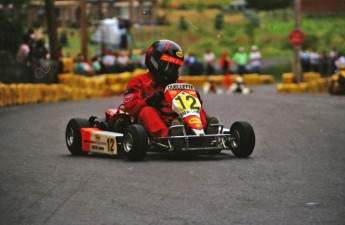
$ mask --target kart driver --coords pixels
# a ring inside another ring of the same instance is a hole
[[[128,84],[123,97],[124,104],[127,112],[131,115],[138,119],[138,123],[142,125],[152,137],[164,137],[169,136],[182,135],[182,131],[179,129],[173,129],[172,133],[168,133],[168,126],[181,124],[180,120],[176,119],[176,115],[168,105],[164,98],[164,90],[167,85],[173,83],[182,83],[183,81],[179,79],[179,70],[183,64],[184,58],[181,47],[173,41],[167,40],[159,40],[152,44],[147,50],[145,60],[145,64],[149,71],[132,79]],[[208,124],[218,124],[218,120],[214,117],[211,117],[204,129],[206,133],[217,133],[217,131],[212,131]],[[204,109],[201,109],[200,115],[202,124],[206,125],[206,113]],[[198,94],[201,104],[202,102]]]

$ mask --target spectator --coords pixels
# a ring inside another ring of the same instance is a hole
[[[233,61],[237,64],[238,68],[238,74],[242,76],[247,72],[246,70],[246,66],[248,62],[248,58],[247,53],[244,52],[244,48],[242,47],[240,47],[233,57]]]
[[[231,59],[228,57],[226,52],[223,52],[223,53],[219,61],[219,65],[222,71],[223,75],[225,75],[229,73],[230,73],[231,63]]]
[[[201,75],[203,72],[203,68],[202,64],[199,63],[194,54],[195,53],[190,53],[188,58],[186,60],[186,64],[188,68],[189,75]]]
[[[101,74],[102,72],[102,67],[101,63],[102,61],[102,57],[100,56],[96,56],[92,58],[92,70],[93,70],[95,74]]]
[[[328,56],[325,50],[323,50],[320,58],[320,70],[321,76],[328,76],[329,74],[329,61]]]
[[[129,31],[130,25],[129,21],[125,19],[121,18],[120,20],[119,18],[119,24],[120,38],[120,42],[119,46],[120,50],[127,50],[128,46],[128,39],[127,35]]]
[[[141,52],[139,58],[139,67],[142,69],[146,69],[145,60],[146,54],[146,50],[141,50]]]
[[[84,57],[80,52],[77,56],[75,66],[75,73],[77,74],[88,75],[92,75],[93,73],[92,67],[86,62]]]
[[[338,57],[338,53],[336,49],[336,47],[333,47],[329,54],[330,62],[331,75],[332,74],[334,74],[337,69],[337,68],[335,63]]]
[[[120,72],[129,71],[130,59],[127,54],[127,53],[123,51],[119,53],[119,55],[117,59],[117,68],[116,72]]]
[[[43,38],[41,39],[40,39],[36,41],[36,45],[34,51],[34,56],[37,60],[38,62],[43,59],[46,59],[47,57],[48,51],[45,46],[45,42]]]
[[[215,55],[214,53],[209,50],[211,49],[207,49],[204,55],[204,60],[206,64],[206,75],[214,75],[215,73],[215,69],[213,63],[214,65],[215,59]]]
[[[303,73],[304,72],[310,72],[310,53],[306,50],[307,49],[303,47],[300,53],[300,60]]]
[[[311,53],[310,54],[310,59],[311,71],[314,72],[320,72],[320,57],[319,53],[318,53],[316,48],[313,48]]]
[[[139,56],[136,54],[134,54],[132,49],[130,49],[128,55],[130,62],[130,66],[131,68],[129,69],[133,70],[134,70],[134,69],[139,67]]]
[[[253,47],[252,45],[251,51],[249,55],[249,62],[250,68],[252,73],[260,74],[261,62],[261,54],[258,50],[258,47],[254,45]]]
[[[115,55],[110,52],[109,50],[105,50],[104,55],[102,61],[102,62],[104,66],[104,72],[107,73],[112,73],[114,70],[116,59]]]
[[[11,76],[11,82],[32,82],[32,79],[31,74],[33,74],[32,68],[32,64],[30,56],[30,52],[31,52],[29,44],[31,38],[27,35],[26,34],[23,38],[22,43],[19,47],[18,51],[17,52],[15,61],[17,65],[16,66],[16,73]]]
[[[225,87],[230,87],[231,83],[230,69],[231,67],[231,59],[228,57],[226,52],[223,52],[223,53],[219,61],[219,65],[221,69],[224,76],[223,85]]]
[[[338,56],[338,57],[335,62],[335,64],[337,68],[344,67],[345,67],[345,55],[343,53],[339,53]]]
[[[30,52],[29,41],[30,41],[30,37],[26,36],[24,38],[23,36],[23,41],[18,50],[16,57],[16,63],[20,64],[21,65],[26,65],[28,61],[28,57]]]

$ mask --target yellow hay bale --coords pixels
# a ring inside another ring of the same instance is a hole
[[[293,83],[294,79],[294,74],[292,73],[283,73],[282,76],[282,81],[284,84],[288,84]]]
[[[301,83],[297,84],[297,92],[300,93],[306,93],[307,91],[307,84],[305,83]]]
[[[5,99],[4,101],[5,95],[4,90],[5,86],[4,84],[0,83],[0,108],[5,106]]]
[[[307,82],[316,80],[320,78],[321,77],[320,73],[310,72],[306,72],[304,73],[303,74],[303,82]]]
[[[321,92],[327,92],[328,85],[328,81],[327,79],[319,78],[315,81],[317,81],[319,90]]]
[[[276,91],[279,93],[284,93],[284,88],[283,84],[277,84],[276,87]]]
[[[70,58],[64,57],[60,59],[62,61],[63,65],[63,71],[64,73],[73,72],[74,70],[74,65],[73,58]]]
[[[209,81],[211,81],[216,82],[214,83],[218,86],[222,86],[224,81],[224,76],[222,75],[217,75],[215,76],[209,76]]]
[[[319,93],[321,92],[319,88],[318,82],[316,81],[309,81],[307,84],[307,92],[310,93]]]
[[[182,79],[185,83],[189,83],[197,87],[201,87],[204,82],[207,82],[208,78],[207,76],[195,76],[183,75],[185,76],[181,76],[180,79]]]
[[[149,71],[146,69],[136,69],[131,73],[131,77],[135,77],[145,73]]]
[[[299,89],[300,90],[297,84],[292,83],[284,84],[286,83],[281,83],[276,86],[276,89],[278,93],[299,93]]]
[[[244,84],[250,85],[255,84],[260,84],[260,78],[258,74],[247,74],[243,75]]]
[[[261,85],[262,84],[270,84],[275,83],[275,80],[273,76],[271,75],[260,75],[259,77]]]

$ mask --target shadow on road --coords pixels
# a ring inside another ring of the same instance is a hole
[[[197,154],[188,152],[178,153],[163,153],[149,152],[143,161],[136,161],[136,163],[154,161],[193,161],[191,162],[198,161],[212,161],[235,160],[252,160],[252,158],[239,158],[234,156],[234,155],[226,153],[214,154],[215,155],[207,154]],[[62,155],[61,157],[72,159],[72,158],[75,159],[79,158],[82,160],[89,158],[99,159],[106,160],[104,159],[115,160],[127,161],[130,162],[125,158],[124,154],[116,155],[116,156],[97,154],[92,154],[76,156],[77,155],[70,155],[66,154],[68,155]]]

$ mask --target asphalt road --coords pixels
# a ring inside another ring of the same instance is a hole
[[[244,120],[250,122],[255,129],[257,142],[254,152],[249,159],[240,159],[225,151],[219,156],[185,156],[150,153],[143,162],[131,162],[119,157],[89,156],[83,157],[71,156],[66,147],[64,137],[65,126],[70,118],[102,114],[106,108],[116,107],[121,101],[119,97],[73,102],[63,102],[51,104],[37,104],[9,107],[0,109],[0,224],[8,225],[15,224],[62,224],[67,225],[90,224],[210,224],[307,225],[311,224],[324,225],[345,225],[345,97],[331,96],[327,94],[276,94],[274,85],[254,87],[254,93],[250,95],[202,95],[207,113],[216,116],[228,127],[236,120]]]

